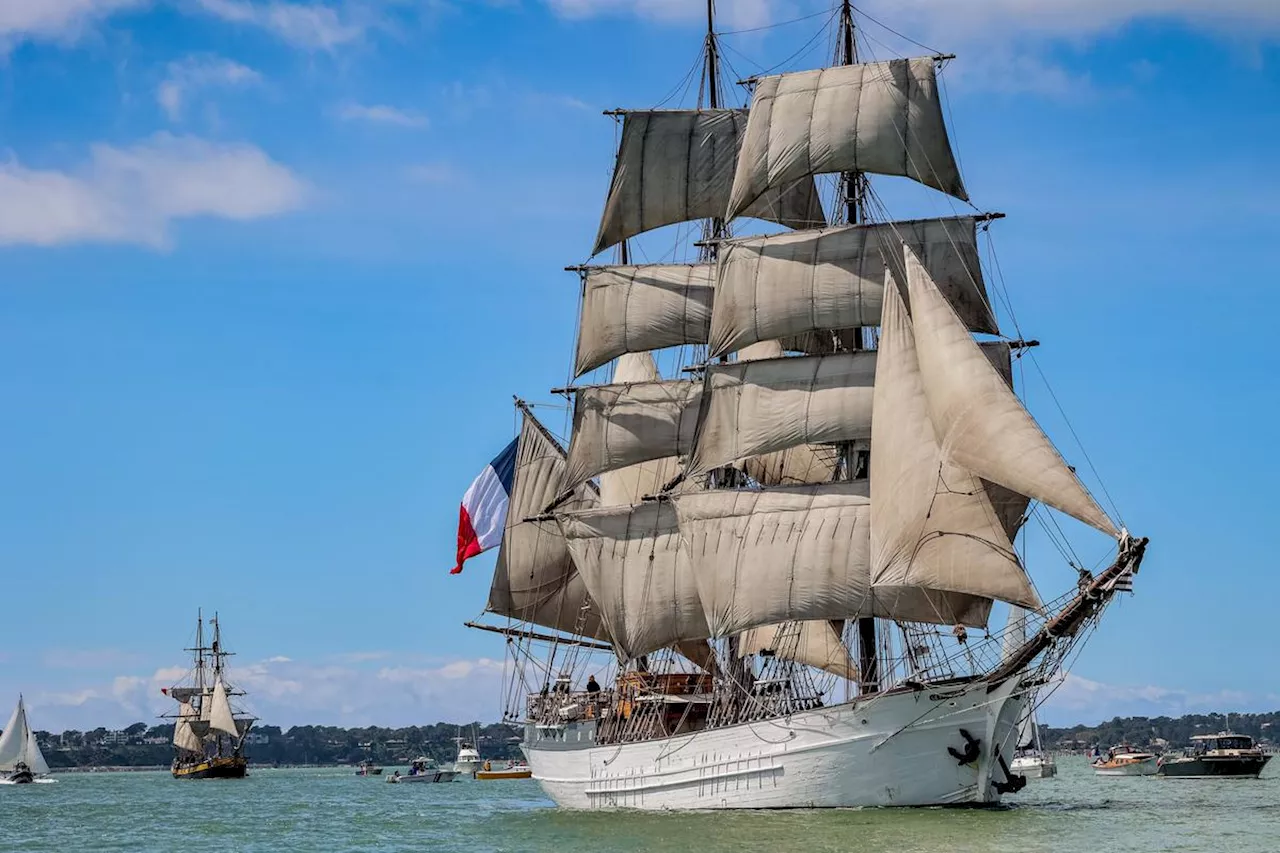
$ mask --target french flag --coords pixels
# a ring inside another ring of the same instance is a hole
[[[466,560],[500,544],[504,530],[514,476],[518,438],[510,443],[484,470],[465,493],[461,504],[457,548],[457,564],[449,573],[460,573]]]

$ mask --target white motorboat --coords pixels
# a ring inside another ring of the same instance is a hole
[[[434,759],[419,757],[413,761],[407,774],[401,774],[398,770],[386,779],[388,783],[431,783],[452,782],[459,775],[457,771],[440,769]]]
[[[1109,750],[1106,758],[1099,758],[1092,765],[1097,775],[1102,776],[1155,776],[1159,768],[1156,756],[1152,753],[1142,751],[1127,745],[1118,745]]]

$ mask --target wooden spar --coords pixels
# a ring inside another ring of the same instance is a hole
[[[1114,584],[1119,577],[1127,572],[1138,573],[1149,539],[1131,540],[1122,550],[1115,563],[1091,580],[1088,585],[1035,635],[1000,664],[989,677],[990,685],[994,687],[1028,667],[1036,657],[1058,638],[1073,636],[1088,619],[1097,613],[1114,594]]]
[[[469,621],[462,624],[466,627],[499,634],[512,638],[520,638],[572,646],[579,646],[592,649],[607,651],[614,651],[611,645],[590,640],[571,638],[531,631],[485,625]]]

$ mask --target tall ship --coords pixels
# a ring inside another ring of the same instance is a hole
[[[979,250],[998,214],[975,212],[931,218],[891,215],[875,176],[899,176],[893,197],[921,194],[927,210],[969,201],[944,122],[939,72],[952,56],[879,59],[861,54],[864,18],[848,1],[836,4],[825,26],[834,61],[830,67],[768,74],[746,81],[743,107],[727,97],[713,2],[707,2],[707,37],[684,85],[699,96],[687,109],[610,110],[619,127],[617,157],[590,263],[574,266],[582,287],[573,366],[567,446],[518,398],[519,435],[464,496],[457,566],[489,546],[499,548],[485,613],[469,626],[505,634],[509,662],[503,721],[520,723],[531,774],[558,805],[571,808],[702,809],[994,804],[1027,782],[1011,768],[1020,723],[1119,592],[1130,590],[1147,546],[1100,506],[1015,393],[1013,365],[1035,355],[1006,310],[999,325],[992,296],[1007,296],[998,275],[989,288]],[[1014,543],[1033,519],[1063,556],[1055,598],[1038,594]],[[1104,536],[1110,555],[1088,569],[1076,558],[1065,515]]]
[[[236,706],[246,694],[231,684],[226,676],[226,659],[233,654],[222,646],[219,620],[216,614],[209,620],[212,636],[209,645],[205,643],[205,619],[198,613],[194,647],[185,650],[193,654],[193,667],[183,682],[161,690],[178,704],[176,712],[162,716],[174,720],[172,776],[179,779],[242,778],[247,775],[248,761],[244,753],[245,738],[256,718]]]

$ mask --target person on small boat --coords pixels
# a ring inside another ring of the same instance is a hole
[[[601,689],[593,674],[589,676],[585,689],[588,694],[594,695],[599,693]]]

